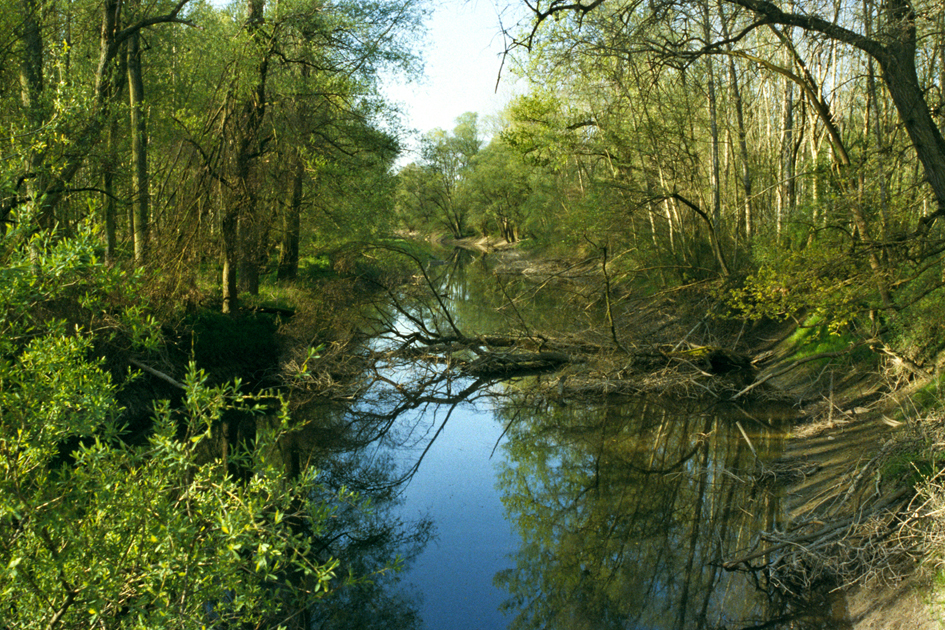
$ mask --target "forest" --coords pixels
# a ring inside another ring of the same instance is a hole
[[[2,157],[0,172],[0,626],[14,628],[347,627],[359,602],[374,599],[399,562],[361,549],[356,535],[417,546],[428,536],[385,525],[363,494],[299,461],[298,392],[313,400],[361,370],[348,307],[382,287],[399,308],[397,286],[430,284],[431,302],[448,311],[424,270],[429,242],[478,244],[589,271],[587,307],[602,308],[607,353],[679,360],[679,354],[641,348],[627,319],[639,298],[706,304],[712,321],[740,331],[780,327],[817,341],[807,352],[880,381],[921,437],[910,434],[911,489],[938,477],[945,334],[945,7],[937,0],[513,0],[496,7],[506,48],[501,79],[515,77],[521,91],[496,117],[466,112],[452,128],[429,131],[413,141],[398,105],[384,99],[384,81],[410,82],[423,77],[422,43],[430,8],[423,0],[4,0],[0,43]],[[462,335],[447,311],[447,324],[428,345],[462,343],[466,349],[507,343]],[[571,353],[536,331],[528,360],[572,361]],[[930,534],[919,555],[940,564],[943,544]],[[497,358],[479,356],[477,378],[495,370]],[[925,503],[930,514],[945,500],[942,488]],[[922,514],[916,518],[931,533],[942,527]],[[257,417],[249,434],[237,417]]]

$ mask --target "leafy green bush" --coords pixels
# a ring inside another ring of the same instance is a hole
[[[277,416],[255,416],[255,439],[250,444],[232,445],[226,458],[220,456],[220,420],[227,409],[258,414],[263,410],[232,385],[208,388],[205,375],[191,365],[181,406],[158,405],[151,434],[140,445],[124,443],[112,378],[91,351],[97,334],[121,335],[134,343],[152,340],[153,325],[136,310],[123,310],[136,279],[106,267],[95,255],[96,236],[84,230],[72,239],[36,239],[23,251],[12,251],[0,262],[4,281],[0,287],[0,556],[0,608],[5,628],[32,629],[111,627],[173,629],[274,626],[287,622],[323,595],[337,565],[312,547],[336,503],[350,501],[348,495],[325,500],[311,468],[290,479],[284,474],[277,446],[290,428],[284,404]],[[245,472],[238,480],[232,473],[233,465]]]

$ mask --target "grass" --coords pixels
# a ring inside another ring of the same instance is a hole
[[[941,408],[945,399],[945,373],[942,373],[928,382],[914,393],[912,397],[912,402],[919,411],[928,411]]]
[[[945,453],[927,448],[920,449],[909,449],[898,452],[886,461],[881,470],[882,479],[897,480],[897,485],[908,485],[913,487],[930,479],[940,471],[945,463]]]
[[[858,340],[851,326],[845,327],[840,333],[823,320],[821,316],[817,315],[811,317],[795,330],[787,340],[789,345],[794,349],[790,360],[798,360],[824,353],[842,352],[855,344]],[[851,351],[847,358],[854,363],[872,363],[876,360],[873,352],[867,346],[860,346]],[[825,358],[817,363],[826,363],[832,359]]]

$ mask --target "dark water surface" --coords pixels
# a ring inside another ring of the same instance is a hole
[[[456,372],[444,355],[439,361],[395,359],[379,369],[372,385],[349,413],[349,422],[372,427],[379,437],[361,450],[358,457],[390,463],[401,503],[391,513],[407,522],[429,517],[437,534],[408,566],[400,587],[419,594],[422,625],[432,630],[527,628],[663,628],[837,627],[806,614],[801,621],[759,588],[764,582],[754,573],[724,571],[720,564],[750,546],[757,533],[775,528],[783,516],[778,492],[758,474],[758,462],[777,458],[785,438],[778,426],[784,410],[753,409],[702,402],[671,403],[643,398],[590,401],[537,395],[535,376],[501,381],[477,381]],[[536,320],[574,330],[594,324],[594,310],[567,307],[567,301],[496,275],[481,261],[443,266],[439,287],[457,325],[468,334],[519,330]],[[409,317],[390,311],[384,318],[403,335],[422,326],[443,325],[443,317],[416,305]],[[376,342],[376,347],[400,342],[389,336]],[[511,310],[508,300],[524,295]]]

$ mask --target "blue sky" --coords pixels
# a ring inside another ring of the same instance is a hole
[[[501,66],[501,54],[505,47],[494,0],[433,0],[433,13],[428,20],[428,37],[421,50],[425,59],[425,78],[417,84],[389,83],[385,91],[390,99],[401,104],[406,114],[406,124],[422,133],[435,128],[452,129],[458,116],[466,111],[474,111],[485,117],[499,112],[514,92],[513,77],[505,71],[497,93],[496,82]]]

